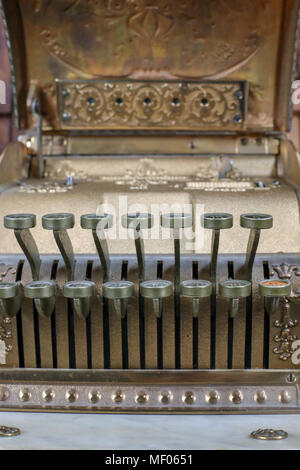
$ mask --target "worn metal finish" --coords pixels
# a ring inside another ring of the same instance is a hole
[[[5,226],[14,229],[17,239],[0,226],[0,409],[71,411],[261,413],[299,411],[298,305],[300,296],[299,156],[283,135],[288,118],[288,100],[297,0],[281,0],[137,1],[3,0],[14,70],[19,126],[26,129],[18,144],[10,144],[0,158],[0,217],[17,212],[34,216],[5,219]]]
[[[248,87],[247,82],[217,82],[211,81],[207,82],[167,81],[154,81],[124,80],[120,81],[104,80],[100,81],[95,80],[75,81],[57,81],[57,92],[59,128],[66,129],[76,129],[80,128],[93,129],[161,129],[184,130],[225,129],[235,131],[244,128],[247,113]]]
[[[225,2],[218,0],[199,2],[193,0],[166,2],[124,1],[120,3],[110,2],[94,3],[81,1],[73,2],[42,1],[37,3],[33,0],[22,1],[12,0],[2,0],[10,35],[11,49],[13,53],[20,127],[29,127],[31,112],[26,106],[26,91],[33,80],[37,81],[41,96],[42,108],[45,114],[44,125],[48,128],[57,128],[55,79],[104,79],[109,78],[121,79],[164,80],[175,79],[246,80],[250,83],[248,129],[284,129],[288,114],[287,104],[289,83],[292,65],[292,49],[297,17],[296,13],[297,1],[267,0],[245,0],[242,5],[236,0]],[[281,67],[277,69],[277,59],[280,54]]]

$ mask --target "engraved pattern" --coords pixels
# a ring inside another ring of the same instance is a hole
[[[164,129],[168,128],[185,129],[227,128],[234,129],[243,127],[245,115],[244,105],[245,93],[245,82],[185,82],[171,81],[167,82],[155,81],[148,82],[134,81],[94,81],[58,81],[58,113],[60,117],[62,128],[77,128],[81,127],[94,128],[159,128]]]
[[[255,54],[260,44],[266,26],[256,21],[259,13],[256,3],[251,0],[244,0],[241,5],[240,0],[208,0],[204,2],[196,0],[182,0],[178,1],[162,0],[158,2],[150,0],[62,0],[58,3],[51,0],[34,0],[33,8],[43,42],[50,54],[70,68],[86,75],[88,69],[90,77],[109,76],[112,68],[116,71],[116,76],[125,76],[137,72],[154,71],[159,72],[168,70],[174,76],[203,76],[224,75],[241,66]],[[70,25],[74,36],[79,36],[74,48],[66,38],[66,34],[70,34],[69,29],[64,27],[67,21]],[[228,33],[223,24],[238,24],[243,22],[248,25],[244,28],[234,28]],[[264,9],[267,15],[270,6],[270,0],[265,0]],[[216,36],[217,29],[221,29],[223,40]],[[88,51],[83,51],[82,42],[90,46]],[[103,47],[109,40],[109,48]]]
[[[290,317],[290,303],[289,299],[284,298],[281,302],[281,320],[274,321],[274,326],[281,329],[279,335],[274,335],[274,341],[279,345],[273,349],[274,354],[278,356],[278,358],[284,361],[291,357],[292,353],[293,353],[292,344],[298,337],[290,331],[298,324],[297,320]]]

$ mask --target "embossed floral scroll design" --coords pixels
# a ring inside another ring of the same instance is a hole
[[[58,83],[59,113],[63,127],[114,128],[191,128],[199,129],[206,128],[238,128],[243,126],[244,118],[244,109],[245,87],[244,82],[177,82],[173,81],[168,82],[112,81],[62,81]]]
[[[2,312],[0,307],[0,341],[4,341],[5,345],[5,352],[4,350],[5,355],[12,351],[12,345],[10,341],[12,337],[12,330],[11,325],[12,321],[10,317],[5,314],[5,312]],[[0,267],[0,283],[4,281],[9,274],[13,275],[17,271],[11,266],[7,266],[1,262]],[[0,363],[5,363],[5,360],[2,356]],[[4,353],[1,350],[0,356]]]
[[[272,270],[270,273],[272,277],[276,273],[279,279],[284,279],[292,281],[292,288],[290,296],[280,300],[280,319],[274,320],[274,326],[280,329],[279,334],[275,335],[273,339],[277,345],[273,350],[273,353],[281,360],[285,361],[291,357],[294,351],[292,348],[292,344],[297,338],[296,334],[293,333],[293,329],[298,325],[298,321],[291,317],[291,304],[295,299],[300,297],[300,292],[296,285],[295,278],[300,276],[300,272],[297,266],[283,262],[284,263],[272,265]]]

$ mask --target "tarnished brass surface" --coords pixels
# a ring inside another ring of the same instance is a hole
[[[47,369],[33,370],[10,369],[0,374],[1,393],[0,410],[84,412],[133,413],[222,413],[238,414],[243,413],[300,413],[300,406],[297,390],[299,378],[297,372],[292,370],[290,374],[282,370],[277,372],[273,370],[267,371],[258,370],[254,371],[203,371],[159,371],[116,371],[52,370]],[[267,430],[257,430],[256,434],[275,437],[277,431]],[[294,383],[288,382],[289,375],[294,376]]]
[[[0,281],[3,285],[0,318],[0,409],[143,412],[300,412],[298,349],[300,326],[297,317],[300,295],[300,229],[299,224],[300,158],[285,136],[298,0],[173,0],[98,0],[3,0],[13,71],[13,85],[19,126],[25,130],[18,144],[9,144],[0,158]],[[4,215],[33,213],[38,224],[30,230],[38,248],[19,242],[2,224]],[[290,285],[277,300],[265,299],[259,285],[264,278],[266,283]],[[206,223],[200,231],[202,214],[228,213],[233,215],[233,224]],[[128,230],[124,214],[151,214],[151,223]],[[67,212],[72,223],[63,226],[43,221],[42,216]],[[177,238],[184,218],[200,239]],[[195,288],[190,296],[183,282],[209,284],[205,297]],[[105,233],[98,230],[97,217],[102,213],[112,214]],[[223,290],[225,285],[247,285],[246,292]],[[32,253],[41,253],[37,270],[30,263]],[[261,222],[261,214],[269,214],[267,224]],[[85,222],[89,213],[93,224]]]
[[[224,129],[238,130],[246,127],[245,122],[247,109],[248,93],[247,82],[209,82],[147,81],[131,80],[115,81],[88,80],[83,81],[57,81],[57,94],[59,127],[66,129],[76,129],[80,128],[95,129]]]
[[[18,97],[19,123],[22,128],[32,127],[31,111],[26,104],[30,84],[34,81],[41,99],[45,128],[57,128],[57,121],[55,101],[55,79],[131,78],[144,80],[155,79],[165,80],[174,79],[247,80],[250,86],[248,129],[270,129],[285,130],[288,114],[288,97],[296,21],[297,0],[244,0],[241,4],[240,0],[219,0],[199,1],[193,0],[161,1],[131,0],[88,2],[84,1],[56,0],[3,0],[14,56],[14,72],[16,79],[16,93]]]

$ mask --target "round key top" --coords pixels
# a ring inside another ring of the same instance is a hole
[[[55,296],[56,288],[55,282],[53,281],[34,281],[27,283],[24,287],[24,293],[25,297],[35,299],[43,299]]]
[[[180,287],[181,294],[186,297],[199,298],[208,297],[211,295],[212,289],[212,285],[210,281],[202,280],[187,280],[181,282]]]
[[[8,299],[13,298],[17,296],[19,292],[19,284],[16,282],[9,282],[7,283],[0,283],[0,299]]]
[[[123,280],[125,281],[109,281],[103,284],[102,288],[103,296],[104,297],[110,299],[126,299],[132,297],[134,294],[134,285],[132,282]]]
[[[147,298],[158,299],[168,297],[172,295],[173,291],[173,286],[172,282],[165,280],[148,280],[150,281],[145,281],[140,284],[140,292],[143,297]]]
[[[63,295],[68,298],[73,298],[73,299],[77,298],[79,299],[93,296],[95,289],[95,283],[91,281],[71,281],[66,283],[65,283],[63,287]]]
[[[267,297],[278,297],[289,296],[291,291],[291,283],[287,280],[272,280],[266,279],[268,280],[264,280],[259,283],[259,289],[262,296]]]
[[[122,227],[126,228],[141,229],[148,229],[152,228],[153,224],[153,218],[152,214],[146,213],[130,213],[122,215],[121,221],[122,223]]]
[[[231,298],[232,299],[236,299],[244,297],[248,297],[251,293],[251,282],[243,280],[228,280],[220,282],[219,287],[219,294],[223,297]]]
[[[187,228],[192,227],[192,214],[186,213],[169,213],[167,214],[162,214],[161,217],[161,226],[165,228],[177,229],[182,228]]]
[[[231,214],[225,213],[208,213],[204,214],[202,219],[204,228],[216,230],[221,229],[227,229],[232,228],[233,224],[233,217]]]
[[[42,225],[44,229],[56,231],[60,231],[64,230],[71,229],[74,227],[75,220],[74,219],[74,215],[70,213],[51,213],[53,214],[49,214],[42,216]]]
[[[246,214],[242,214],[240,217],[240,223],[241,227],[245,228],[254,229],[267,229],[272,228],[273,224],[273,218],[272,216],[267,214],[253,213],[250,213]]]
[[[96,215],[98,214],[86,214],[81,216],[81,226],[83,229],[87,229],[96,230],[97,228],[108,229],[112,227],[113,225],[113,216],[110,214]]]
[[[33,214],[9,214],[11,215],[6,215],[4,218],[4,225],[6,228],[18,230],[34,228],[36,224],[36,216]]]

